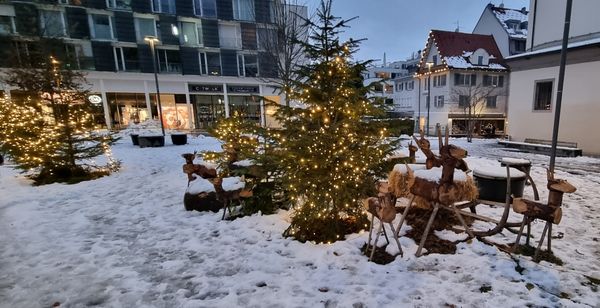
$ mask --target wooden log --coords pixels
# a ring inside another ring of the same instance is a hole
[[[513,210],[517,213],[519,213],[529,217],[536,218],[551,222],[555,224],[559,224],[562,218],[562,211],[560,207],[552,207],[545,204],[534,201],[529,200],[520,198],[513,198]]]

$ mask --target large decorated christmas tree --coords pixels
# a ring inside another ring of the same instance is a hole
[[[316,20],[308,22],[311,30],[309,42],[303,43],[307,60],[298,70],[299,77],[289,95],[296,107],[281,106],[276,116],[284,128],[279,132],[280,162],[283,173],[283,182],[295,204],[291,224],[284,234],[302,241],[331,242],[343,238],[345,234],[355,232],[365,227],[366,218],[361,199],[374,193],[377,177],[381,175],[384,158],[393,148],[386,140],[386,130],[383,123],[375,119],[384,112],[381,100],[367,97],[374,85],[364,86],[361,75],[369,63],[356,61],[352,58],[360,42],[356,40],[340,41],[339,36],[349,21],[331,15],[332,1],[321,1]]]

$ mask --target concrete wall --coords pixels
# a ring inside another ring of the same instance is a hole
[[[510,55],[509,43],[509,39],[508,34],[500,23],[490,9],[486,8],[482,14],[480,18],[473,31],[474,34],[492,35],[494,38],[497,45],[501,52],[503,57],[506,57]]]
[[[558,81],[558,73],[559,67],[552,67],[512,72],[510,85],[508,133],[517,141],[522,141],[526,138],[531,138],[551,140],[556,98],[556,85]],[[600,95],[598,95],[598,84],[600,68],[600,61],[567,65],[566,70],[559,134],[559,141],[577,142],[579,147],[587,154],[600,155],[600,137],[598,137],[600,108]],[[533,111],[534,89],[535,80],[554,79],[553,96],[551,111]]]
[[[566,6],[566,1],[530,0],[530,8],[528,33],[527,42],[527,49],[548,43],[554,43],[559,44],[563,34],[564,22]],[[600,1],[596,0],[577,0],[573,2],[570,30],[570,37],[590,36],[592,34],[600,32],[600,18],[597,16],[600,11]],[[533,35],[534,42],[531,41],[532,35],[532,31],[536,31]]]

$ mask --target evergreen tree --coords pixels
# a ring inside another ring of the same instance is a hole
[[[40,57],[37,67],[21,67],[8,70],[4,82],[18,89],[20,97],[2,102],[0,121],[0,136],[2,151],[10,155],[20,168],[32,172],[32,177],[37,184],[56,182],[76,182],[105,175],[118,168],[118,164],[110,156],[110,145],[115,141],[112,134],[97,132],[93,114],[93,106],[87,99],[89,92],[82,87],[87,83],[82,73],[61,66],[60,62],[53,56]],[[108,156],[108,164],[101,166],[93,164],[93,159],[103,153]]]
[[[382,100],[367,97],[375,85],[363,86],[362,75],[370,61],[361,62],[352,60],[360,41],[352,40],[341,42],[338,37],[349,21],[331,15],[331,0],[322,0],[317,15],[317,22],[307,20],[311,30],[309,41],[303,44],[308,61],[300,67],[290,95],[292,100],[304,106],[300,108],[281,106],[276,115],[283,127],[279,133],[280,166],[283,173],[282,181],[295,203],[291,225],[284,234],[302,241],[331,242],[343,238],[345,234],[357,231],[365,227],[366,218],[361,199],[374,193],[377,177],[383,174],[382,162],[392,149],[392,144],[386,141],[386,129],[381,121],[372,120],[384,113]]]

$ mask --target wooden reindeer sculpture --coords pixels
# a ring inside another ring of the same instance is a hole
[[[188,184],[195,179],[194,175],[197,175],[201,177],[206,179],[215,178],[217,175],[216,169],[210,169],[203,165],[199,164],[194,164],[193,162],[196,156],[197,152],[192,153],[186,153],[181,155],[187,163],[183,165],[183,172],[187,174],[188,178]]]
[[[561,207],[564,193],[572,193],[576,191],[576,188],[565,180],[554,178],[554,174],[548,170],[547,174],[549,194],[547,204],[521,198],[514,198],[513,205],[513,211],[524,215],[523,221],[521,225],[513,251],[517,248],[520,243],[520,239],[525,225],[536,219],[540,219],[546,221],[546,223],[534,255],[534,260],[537,261],[539,252],[547,232],[548,232],[548,241],[547,243],[548,251],[551,251],[551,236],[552,224],[559,224],[562,217],[562,211]]]
[[[414,177],[414,184],[410,187],[410,191],[413,195],[402,216],[398,226],[395,232],[399,232],[408,212],[416,196],[421,197],[433,206],[433,211],[430,216],[417,250],[416,255],[420,256],[424,245],[432,224],[436,216],[440,206],[446,206],[453,210],[468,234],[472,237],[474,236],[468,227],[459,211],[455,206],[454,202],[463,201],[461,190],[454,181],[454,176],[455,168],[459,167],[468,169],[466,164],[463,160],[466,155],[466,151],[459,147],[449,144],[449,135],[448,128],[446,128],[445,143],[442,143],[441,130],[438,125],[438,135],[440,143],[440,156],[436,157],[430,149],[429,142],[423,137],[419,140],[415,139],[419,147],[427,157],[427,168],[442,166],[440,180],[432,180],[431,176],[421,177],[407,166],[409,177]],[[436,170],[420,170],[425,171],[429,174]]]
[[[395,199],[389,191],[384,193],[379,193],[379,197],[371,197],[364,200],[365,208],[366,206],[368,212],[372,215],[370,225],[370,230],[367,245],[367,251],[371,244],[372,233],[374,226],[374,219],[377,218],[380,222],[376,234],[375,241],[371,247],[370,261],[373,259],[382,228],[385,233],[384,223],[388,223],[395,241],[399,249],[399,253],[402,257],[403,253],[399,241],[398,236],[393,226],[392,221],[396,218]]]
[[[222,220],[224,219],[227,211],[231,212],[231,206],[233,201],[240,201],[241,198],[247,198],[252,196],[253,194],[252,190],[246,189],[244,187],[244,178],[226,178],[231,180],[237,179],[237,182],[233,183],[228,183],[234,188],[230,189],[229,187],[225,188],[223,187],[223,183],[224,179],[220,177],[214,178],[209,180],[213,185],[215,189],[216,195],[218,200],[223,203],[223,213]]]
[[[412,142],[411,141],[408,147],[409,151],[409,163],[414,164],[416,163],[416,152],[418,151],[418,147],[412,144]]]

